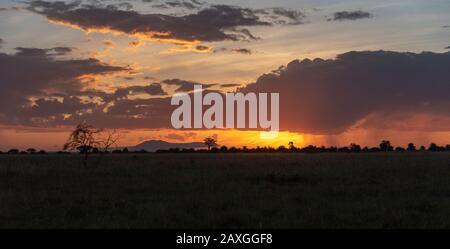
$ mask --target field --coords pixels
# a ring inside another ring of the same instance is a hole
[[[415,153],[397,153],[352,154],[168,154],[106,155],[91,157],[87,168],[83,166],[82,157],[78,155],[0,155],[0,228],[233,228],[450,228],[450,153],[419,152]]]

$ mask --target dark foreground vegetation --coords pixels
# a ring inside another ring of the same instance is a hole
[[[0,155],[0,228],[450,228],[450,153],[426,152],[410,153],[336,153],[314,154],[283,153],[257,154],[146,154],[92,155],[87,166],[83,164],[83,156],[74,154],[68,155]]]

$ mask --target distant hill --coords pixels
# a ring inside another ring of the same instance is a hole
[[[205,148],[205,146],[202,142],[184,143],[172,143],[160,140],[149,140],[137,145],[133,147],[129,147],[127,148],[131,151],[136,151],[145,150],[149,152],[154,152],[158,150],[167,150],[172,148],[187,149],[196,149]]]

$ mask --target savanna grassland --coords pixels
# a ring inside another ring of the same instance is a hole
[[[415,153],[393,153],[354,154],[151,154],[103,155],[91,157],[87,168],[83,166],[82,157],[78,155],[0,155],[0,228],[209,228],[450,228],[450,153],[419,152]]]

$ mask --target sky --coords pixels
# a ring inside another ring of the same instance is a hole
[[[351,1],[325,0],[249,0],[245,1],[159,0],[20,1],[2,0],[0,5],[0,150],[34,147],[49,150],[60,150],[70,131],[78,123],[87,122],[99,127],[119,130],[123,135],[119,146],[130,146],[152,139],[179,142],[201,141],[205,136],[215,136],[221,145],[254,147],[287,145],[291,141],[300,146],[308,145],[343,146],[354,142],[374,147],[383,139],[389,139],[395,144],[404,146],[409,142],[426,145],[432,142],[450,144],[450,2],[446,0]],[[174,130],[170,123],[170,98],[174,93],[190,91],[194,83],[201,84],[212,92],[280,92],[280,121],[281,131],[277,137],[263,137],[259,131],[229,130]]]

